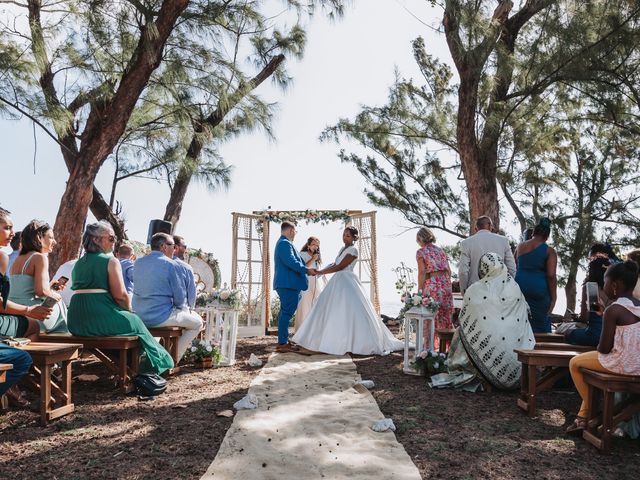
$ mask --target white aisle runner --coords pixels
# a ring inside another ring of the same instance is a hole
[[[325,355],[304,356],[293,354],[273,354],[260,374],[252,382],[249,392],[257,396],[259,403],[258,409],[239,411],[225,437],[216,457],[202,479],[241,480],[266,479],[299,480],[327,478],[357,480],[387,479],[420,480],[420,473],[392,432],[376,433],[370,427],[376,421],[384,418],[371,394],[363,389],[355,390],[352,385],[361,379],[351,358]]]

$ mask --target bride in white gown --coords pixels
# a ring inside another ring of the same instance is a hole
[[[404,348],[403,342],[395,338],[377,315],[362,285],[353,270],[358,256],[358,251],[354,244],[359,231],[353,227],[347,227],[343,233],[344,246],[337,256],[335,263],[318,272],[318,274],[336,273],[330,280],[292,340],[299,345],[309,350],[338,355],[342,355],[348,352],[363,355],[381,355]]]

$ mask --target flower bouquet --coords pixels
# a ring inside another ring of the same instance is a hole
[[[411,294],[406,294],[401,296],[401,302],[404,304],[400,311],[398,317],[403,318],[406,312],[415,307],[421,307],[428,310],[432,312],[436,312],[439,308],[439,304],[433,300],[430,296],[423,296],[422,292],[418,291],[418,292]]]
[[[203,368],[210,368],[222,359],[222,355],[217,345],[213,342],[204,340],[194,339],[191,346],[187,350],[184,356],[185,360],[192,362],[195,366]]]
[[[196,305],[203,307],[211,304],[215,304],[228,307],[234,309],[239,309],[241,306],[241,295],[239,290],[235,289],[230,289],[225,287],[225,288],[219,290],[215,290],[209,293],[201,293],[196,296]]]
[[[423,375],[428,376],[439,374],[448,371],[445,364],[446,358],[446,354],[428,350],[420,353],[416,358],[412,365],[416,370],[420,371]]]

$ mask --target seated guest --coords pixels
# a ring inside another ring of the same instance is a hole
[[[72,286],[72,272],[76,262],[77,262],[77,259],[72,259],[62,264],[58,269],[54,275],[53,278],[54,281],[58,281],[62,277],[68,278],[65,288],[59,291],[62,300],[67,307],[69,307],[71,299],[74,293]]]
[[[25,337],[36,341],[40,329],[39,320],[45,320],[52,314],[52,310],[39,304],[33,305],[22,305],[8,300],[10,289],[10,281],[7,275],[8,255],[0,250],[0,295],[3,299],[0,303],[0,335],[4,336],[21,337]],[[9,244],[14,235],[13,228],[13,223],[9,212],[0,207],[0,247],[5,247]]]
[[[531,314],[531,325],[534,333],[551,333],[551,323],[549,315],[554,308],[557,296],[557,279],[556,275],[557,257],[555,250],[547,245],[547,241],[550,234],[551,221],[544,216],[534,228],[532,238],[523,242],[517,247],[515,255],[517,263],[517,272],[515,278],[530,308]]]
[[[138,259],[135,263],[134,274],[134,285],[133,306],[135,311],[148,327],[155,327],[178,326],[186,329],[178,340],[178,359],[182,357],[201,329],[203,322],[199,315],[190,311],[186,302],[187,294],[184,281],[183,272],[174,260],[172,260],[175,245],[172,237],[164,233],[156,233],[151,239],[151,251],[149,255]]]
[[[497,253],[488,253],[481,256],[479,268],[479,280],[468,287],[464,296],[464,303],[459,320],[460,326],[454,334],[446,364],[449,372],[432,376],[430,385],[434,387],[450,386],[473,390],[478,389],[482,379],[501,389],[512,389],[519,386],[521,370],[521,365],[513,349],[532,349],[535,344],[534,335],[528,320],[528,310],[526,301],[515,280],[511,277],[505,264]]]
[[[0,397],[6,395],[10,402],[17,406],[25,407],[29,405],[29,403],[17,386],[18,381],[27,374],[32,363],[32,359],[28,353],[22,350],[12,347],[0,342],[0,364],[9,364],[14,365],[12,369],[6,371],[6,377],[5,382],[0,383]]]
[[[596,351],[588,352],[578,355],[571,359],[569,367],[572,378],[582,399],[582,403],[576,419],[567,429],[567,433],[582,433],[586,425],[586,418],[589,406],[588,388],[580,368],[584,368],[600,372],[628,375],[640,375],[640,300],[633,297],[633,291],[638,279],[638,265],[631,260],[611,266],[606,270],[603,291],[612,302],[604,311],[602,334]]]
[[[588,256],[587,274],[582,286],[582,293],[580,317],[580,323],[588,324],[586,328],[577,328],[566,333],[566,341],[571,344],[593,346],[597,346],[600,340],[602,325],[602,317],[599,312],[590,310],[587,304],[586,285],[587,282],[593,282],[598,284],[598,296],[601,303],[606,306],[610,302],[603,290],[604,282],[604,273],[609,266],[619,261],[613,252],[610,246],[596,242],[590,249]]]
[[[142,373],[148,372],[161,373],[174,366],[171,356],[153,337],[138,316],[131,312],[131,300],[125,289],[119,262],[112,254],[116,237],[109,223],[103,221],[87,225],[82,242],[85,253],[75,264],[72,274],[72,287],[75,291],[68,312],[68,329],[76,336],[139,336],[142,346],[143,356],[140,363],[140,369]]]
[[[187,249],[187,246],[183,237],[174,234],[173,239],[175,244],[173,260],[176,262],[182,274],[185,286],[187,304],[191,310],[195,307],[196,293],[196,287],[193,269],[185,260],[184,256]]]
[[[19,254],[21,247],[21,232],[15,232],[14,236],[11,240],[10,244],[12,251],[8,257],[9,260],[7,268],[7,272],[10,272],[12,267],[13,263]]]
[[[134,268],[133,254],[134,252],[132,246],[127,244],[122,244],[118,249],[117,257],[120,263],[122,269],[123,279],[126,291],[131,295],[133,292],[133,266]]]
[[[65,287],[49,280],[49,271],[48,254],[51,253],[56,243],[52,229],[47,223],[33,220],[22,230],[20,255],[14,261],[11,272],[11,287],[8,300],[25,305],[37,305],[42,303],[45,297],[53,297],[58,301],[54,307],[52,315],[40,325],[40,330],[44,332],[67,332],[67,309],[57,290]]]
[[[630,252],[626,255],[627,259],[634,262],[638,265],[640,270],[640,249],[637,249]],[[636,285],[633,291],[633,297],[640,299],[640,274],[639,276]]]

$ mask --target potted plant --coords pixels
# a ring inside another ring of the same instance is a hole
[[[416,358],[412,365],[415,369],[421,372],[425,376],[431,377],[430,376],[448,371],[445,364],[446,360],[446,354],[432,351],[422,351]]]
[[[217,345],[213,342],[204,340],[194,339],[191,346],[185,354],[185,358],[199,368],[211,368],[221,360],[222,355]]]

